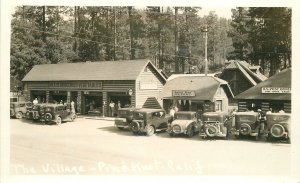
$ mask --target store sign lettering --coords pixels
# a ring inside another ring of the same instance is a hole
[[[262,87],[262,93],[288,93],[286,94],[291,93],[291,88],[283,87]]]
[[[49,82],[49,88],[68,88],[85,89],[102,89],[102,82],[90,81],[91,82],[87,81],[88,82]]]
[[[195,91],[187,90],[173,90],[172,92],[172,96],[177,97],[181,97],[186,96],[190,97],[195,96]]]

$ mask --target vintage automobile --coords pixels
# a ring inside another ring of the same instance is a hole
[[[68,109],[66,105],[56,104],[48,104],[44,106],[45,116],[44,114],[44,119],[46,124],[55,123],[58,125],[59,125],[64,121],[73,121],[77,117],[75,113],[72,113],[70,109]]]
[[[291,114],[287,113],[268,113],[266,114],[267,122],[267,126],[265,132],[265,134],[268,139],[268,140],[275,139],[279,139],[284,138],[288,140],[290,139],[290,128],[291,118]]]
[[[26,111],[26,119],[30,120],[39,121],[43,120],[44,116],[45,113],[44,108],[45,103],[38,103],[40,104],[36,104],[32,106],[32,109]]]
[[[208,137],[210,138],[215,137],[219,137],[226,138],[227,134],[227,125],[230,121],[231,122],[227,116],[227,114],[223,112],[205,112],[203,115],[203,124],[201,128],[200,133],[199,135],[204,138]]]
[[[115,117],[115,126],[119,129],[121,130],[125,128],[130,128],[130,125],[133,119],[133,112],[138,109],[134,108],[121,108],[118,110],[118,114],[116,119]]]
[[[89,110],[88,113],[89,115],[98,116],[102,115],[102,108],[100,107],[98,107],[92,110]]]
[[[10,117],[13,117],[19,119],[23,117],[25,115],[26,111],[32,107],[32,103],[31,102],[27,102],[23,101],[25,102],[11,102],[10,105]]]
[[[167,131],[169,134],[171,136],[179,134],[185,134],[189,137],[191,137],[196,133],[200,131],[200,128],[202,123],[200,119],[198,119],[197,114],[196,112],[190,111],[179,111],[181,112],[176,112],[174,115],[174,121],[168,125],[168,127]]]
[[[254,136],[258,141],[260,134],[263,134],[263,130],[261,127],[261,120],[259,119],[259,115],[261,115],[257,112],[251,111],[247,112],[237,112],[235,115],[235,126],[232,130],[234,135],[237,137]]]
[[[153,135],[156,131],[160,131],[167,130],[168,125],[172,120],[172,116],[166,114],[165,110],[161,109],[150,109],[142,108],[144,109],[140,109],[133,112],[133,119],[131,123],[131,129],[134,134],[142,133],[142,132],[146,133],[147,137]]]

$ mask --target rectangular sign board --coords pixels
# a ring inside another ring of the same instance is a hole
[[[262,87],[262,93],[291,93],[291,88],[283,87]]]
[[[186,96],[191,97],[195,96],[195,91],[187,90],[172,90],[172,96],[179,97]]]

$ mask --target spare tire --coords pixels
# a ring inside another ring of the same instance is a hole
[[[246,135],[250,135],[251,131],[251,128],[249,124],[245,123],[244,123],[242,124],[241,124],[239,132],[241,133],[239,134]]]
[[[48,113],[46,113],[45,116],[45,121],[49,122],[50,121],[52,120],[52,114]]]
[[[131,123],[131,129],[133,133],[138,133],[140,130],[140,126],[138,122],[134,121],[132,122]]]
[[[273,137],[279,138],[283,136],[285,132],[285,131],[284,127],[280,124],[275,124],[271,127],[270,132]]]
[[[210,137],[213,137],[217,134],[218,130],[216,126],[212,125],[207,125],[205,131],[206,135]]]

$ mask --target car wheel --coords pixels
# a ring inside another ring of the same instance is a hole
[[[131,129],[134,134],[137,134],[139,132],[140,128],[140,126],[138,122],[132,122],[131,125]]]
[[[146,132],[147,136],[152,136],[154,134],[155,130],[156,129],[152,126],[147,126],[146,128]]]
[[[193,137],[194,133],[193,126],[191,125],[189,125],[187,129],[187,136],[189,137]]]
[[[23,115],[23,113],[21,112],[17,112],[16,114],[16,118],[19,119],[21,119]]]
[[[45,121],[49,122],[50,120],[51,122],[52,116],[50,113],[46,113],[44,119],[45,117]]]
[[[61,117],[57,117],[56,124],[59,125],[63,122],[62,121]]]

